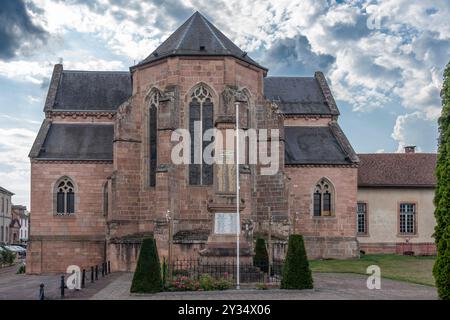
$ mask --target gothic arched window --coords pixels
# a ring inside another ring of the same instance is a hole
[[[316,185],[314,190],[313,199],[313,216],[329,216],[333,215],[334,207],[334,190],[333,186],[330,181],[323,177]]]
[[[160,95],[158,91],[156,91],[150,96],[149,118],[148,116],[149,122],[149,181],[149,185],[153,187],[156,185],[156,180],[157,158],[157,113],[159,102]]]
[[[71,214],[75,213],[75,187],[74,183],[71,179],[67,177],[63,177],[57,182],[56,187],[56,214],[60,215]]]
[[[213,184],[213,168],[211,164],[205,164],[203,157],[203,149],[211,142],[207,141],[203,141],[202,136],[206,130],[213,128],[213,105],[212,96],[210,90],[204,86],[202,84],[193,90],[190,98],[191,100],[189,106],[189,130],[191,137],[191,161],[189,167],[189,185],[209,185]],[[195,132],[198,131],[202,135],[199,137],[195,137]],[[197,126],[197,130],[193,129]]]

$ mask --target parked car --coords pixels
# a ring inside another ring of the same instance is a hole
[[[25,257],[26,255],[26,249],[23,248],[19,246],[15,245],[6,245],[3,247],[15,253],[20,257]]]

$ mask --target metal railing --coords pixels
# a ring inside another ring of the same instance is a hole
[[[232,258],[219,262],[204,261],[197,259],[176,259],[169,264],[164,258],[163,263],[163,276],[166,280],[170,280],[176,277],[184,276],[195,279],[199,279],[201,275],[206,274],[214,278],[219,279],[225,278],[234,281],[236,280],[237,266],[236,259],[230,259]],[[250,263],[240,262],[239,266],[240,282],[245,283],[276,283],[280,282],[284,261],[276,260],[269,264],[265,263],[254,264]]]

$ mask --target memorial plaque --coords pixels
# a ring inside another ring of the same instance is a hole
[[[215,216],[215,226],[214,233],[217,234],[236,234],[237,227],[236,224],[237,222],[236,217],[236,213],[216,213]]]

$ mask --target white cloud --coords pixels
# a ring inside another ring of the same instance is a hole
[[[96,12],[88,6],[79,4],[75,2],[71,3],[58,1],[42,0],[36,0],[37,5],[45,11],[45,20],[41,22],[49,33],[63,37],[72,31],[90,34],[106,41],[113,52],[117,54],[127,56],[133,59],[140,60],[146,57],[149,53],[150,48],[155,47],[162,39],[163,33],[157,28],[152,28],[152,21],[157,21],[157,7],[153,5],[142,3],[139,7],[142,12],[139,12],[126,6],[121,7],[121,12],[126,14],[130,19],[119,21],[113,16],[118,10],[118,6],[111,6],[104,2],[105,10]],[[149,25],[145,26],[139,24],[131,19],[138,14],[147,16]],[[126,4],[130,7],[136,6],[135,1]]]
[[[40,84],[43,77],[51,75],[51,65],[48,63],[44,63],[33,61],[19,60],[8,62],[0,61],[0,76],[1,76],[18,81],[23,81],[30,82],[36,84]]]
[[[7,182],[6,188],[16,194],[11,201],[16,204],[21,204],[29,206],[30,180],[30,165],[28,155],[37,132],[29,129],[18,128],[4,129],[0,128],[0,135],[2,138],[0,141],[0,180],[3,184]]]
[[[3,118],[8,120],[9,121],[21,123],[26,123],[36,125],[40,125],[41,123],[42,122],[30,119],[19,118],[15,117],[5,114],[0,114],[0,118]]]
[[[397,152],[403,152],[405,146],[412,145],[417,146],[417,151],[423,151],[436,152],[437,146],[436,133],[437,135],[437,127],[436,122],[428,120],[423,113],[417,111],[412,113],[398,116],[392,134],[392,138],[398,142],[398,147]]]
[[[51,76],[54,64],[49,61],[38,62],[40,61],[15,60],[8,62],[0,61],[0,76],[20,82],[30,82],[34,84],[42,84],[44,78],[47,78]],[[126,69],[122,62],[117,60],[112,60],[110,61],[102,59],[97,59],[93,56],[85,55],[80,57],[80,60],[69,60],[64,61],[64,69],[71,70],[95,70],[99,71],[120,70]]]
[[[414,110],[427,110],[428,118],[434,117],[439,106],[438,96],[444,63],[450,53],[450,27],[447,21],[450,10],[450,4],[442,1],[397,0],[385,1],[353,1],[341,3],[323,0],[269,1],[250,1],[230,0],[219,4],[205,0],[167,1],[158,4],[136,1],[131,1],[121,7],[106,0],[94,2],[89,5],[80,5],[81,1],[68,2],[47,0],[36,0],[37,5],[45,10],[45,21],[40,21],[51,34],[64,36],[73,31],[89,34],[102,39],[113,53],[139,61],[144,58],[166,38],[183,21],[176,21],[178,17],[165,14],[168,8],[179,7],[185,12],[199,10],[210,17],[219,28],[247,52],[261,48],[267,49],[285,39],[293,39],[301,35],[306,36],[311,46],[311,55],[332,55],[336,60],[328,75],[336,98],[350,103],[355,111],[365,111],[382,107],[399,98],[404,107]],[[368,30],[366,21],[372,15],[380,16],[381,30]],[[274,67],[283,61],[274,61]],[[79,56],[77,61],[87,61]]]

